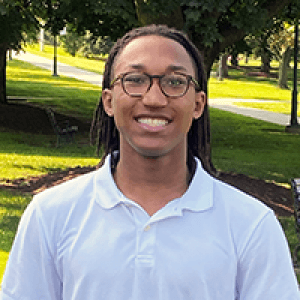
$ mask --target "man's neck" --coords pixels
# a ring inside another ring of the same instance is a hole
[[[175,159],[171,157],[165,156],[157,158],[149,158],[137,155],[128,159],[120,154],[120,160],[115,171],[114,177],[118,187],[126,197],[134,201],[144,208],[149,215],[153,215],[157,211],[163,207],[169,202],[183,195],[188,187],[189,175],[185,155],[179,159]]]

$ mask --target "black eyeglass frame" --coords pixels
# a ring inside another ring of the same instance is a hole
[[[195,86],[195,91],[200,93],[201,89],[200,85],[198,82],[193,76],[178,72],[173,72],[173,74],[175,74],[183,76],[187,78],[187,84],[186,89],[182,94],[175,96],[171,96],[166,93],[163,89],[161,83],[162,78],[169,74],[157,75],[151,75],[147,73],[143,72],[137,72],[131,71],[129,72],[123,73],[119,75],[114,79],[111,81],[110,85],[111,89],[117,81],[121,79],[121,84],[124,92],[128,95],[132,97],[140,97],[146,94],[151,88],[153,84],[153,79],[157,78],[158,80],[159,78],[159,86],[161,91],[166,97],[173,98],[177,98],[181,97],[185,95],[189,89],[191,81]],[[145,92],[144,94],[131,94],[125,89],[124,82],[124,77],[128,75],[129,74],[136,74],[134,73],[139,73],[147,76],[150,80],[150,84],[148,88]]]

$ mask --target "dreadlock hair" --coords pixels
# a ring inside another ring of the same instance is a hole
[[[200,89],[207,94],[207,83],[202,61],[201,56],[198,50],[195,46],[183,32],[170,28],[165,25],[151,25],[143,27],[137,28],[130,31],[117,41],[111,50],[106,63],[102,86],[102,90],[110,88],[113,72],[113,68],[116,58],[131,41],[139,37],[154,35],[168,38],[177,42],[183,46],[191,57],[196,67],[196,78],[200,85]],[[206,103],[204,109],[202,116],[198,120],[193,120],[192,125],[188,133],[188,159],[187,163],[190,170],[194,170],[195,165],[193,157],[198,157],[202,163],[204,169],[210,173],[215,175],[215,169],[212,164],[210,158],[210,127],[208,107]],[[119,150],[119,133],[114,122],[114,118],[107,115],[104,109],[101,96],[95,111],[91,127],[91,144],[97,143],[98,156],[100,151],[104,151],[100,165],[102,166],[107,156],[116,150]]]

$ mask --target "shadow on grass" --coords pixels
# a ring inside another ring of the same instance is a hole
[[[33,170],[40,172],[44,172],[49,173],[58,172],[62,170],[62,168],[56,167],[44,167],[46,166],[35,167],[31,165],[18,165],[14,164],[12,165],[14,168],[25,169],[23,168]]]
[[[272,133],[285,134],[285,130],[284,129],[266,128],[262,128],[262,130],[261,128],[262,132]]]

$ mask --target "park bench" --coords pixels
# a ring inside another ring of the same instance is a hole
[[[294,199],[294,209],[295,225],[296,231],[298,238],[298,243],[293,253],[293,261],[295,268],[299,269],[298,256],[298,254],[300,250],[300,178],[293,178],[295,179],[291,179],[291,187],[292,195]]]
[[[56,147],[59,147],[62,143],[66,144],[71,143],[75,143],[75,134],[78,130],[78,126],[70,126],[68,120],[65,120],[63,123],[59,124],[58,123],[56,119],[54,111],[50,108],[47,108],[46,111],[55,134],[57,138],[56,145]]]

